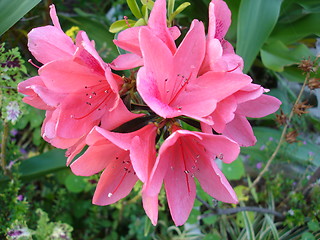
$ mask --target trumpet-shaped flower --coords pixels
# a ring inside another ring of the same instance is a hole
[[[157,195],[159,194],[163,181],[164,181],[167,198],[172,217],[176,225],[180,225],[184,224],[188,217],[193,206],[196,193],[196,187],[194,178],[197,178],[202,188],[210,195],[218,200],[230,203],[237,203],[237,198],[235,193],[227,180],[217,166],[215,162],[216,157],[222,159],[224,162],[229,163],[236,159],[239,153],[239,146],[231,140],[223,136],[194,132],[183,130],[177,130],[165,140],[161,147],[153,169],[149,178],[143,190],[144,206],[146,212],[155,226],[157,220],[158,204]]]
[[[156,129],[155,125],[150,124],[137,131],[129,133],[120,133],[110,132],[99,127],[94,128],[87,137],[86,143],[90,146],[84,154],[71,164],[71,169],[76,175],[89,176],[104,170],[98,183],[93,199],[93,203],[99,205],[107,205],[115,202],[128,195],[138,179],[146,181],[152,169],[155,158],[155,141]]]
[[[141,52],[139,37],[139,31],[144,28],[145,28],[151,31],[167,45],[170,50],[174,53],[176,49],[175,40],[180,36],[180,32],[177,27],[167,28],[166,7],[166,0],[157,0],[155,3],[150,15],[147,26],[132,27],[123,31],[118,34],[117,39],[113,41],[117,46],[132,53],[124,54],[119,56],[112,62],[111,67],[116,70],[121,70],[134,68],[143,65],[142,53]]]
[[[144,65],[139,71],[137,77],[137,89],[143,99],[154,112],[165,118],[171,118],[183,115],[196,119],[210,123],[210,119],[203,118],[214,111],[217,102],[227,97],[251,82],[250,78],[243,74],[223,72],[208,72],[198,78],[198,73],[205,54],[205,42],[204,27],[201,22],[194,20],[188,33],[175,53],[173,54],[166,44],[154,35],[147,29],[140,29],[140,43],[144,61]]]

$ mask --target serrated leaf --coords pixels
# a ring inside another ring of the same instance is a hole
[[[0,3],[0,36],[12,26],[19,20],[28,12],[40,2],[40,0],[23,0],[25,1],[17,0],[1,0]]]
[[[237,51],[237,54],[243,57],[245,65],[244,68],[244,72],[247,72],[250,68],[255,59],[264,43],[265,43],[277,22],[279,16],[281,4],[282,0],[254,0],[256,1],[248,0],[241,0],[238,18],[237,35],[237,43],[236,47]]]
[[[111,24],[110,28],[109,29],[110,32],[112,33],[116,33],[125,29],[129,28],[128,23],[130,26],[134,26],[136,22],[136,21],[128,19],[129,20],[126,20],[122,19],[124,20],[119,20]]]
[[[127,3],[130,9],[134,16],[138,19],[142,17],[139,7],[136,1],[137,0],[127,0]]]
[[[169,22],[173,21],[174,18],[185,9],[192,4],[188,2],[185,2],[181,4],[169,17]]]

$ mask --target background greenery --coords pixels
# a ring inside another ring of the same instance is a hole
[[[2,154],[7,162],[0,176],[0,239],[192,239],[298,239],[311,240],[320,238],[320,188],[319,183],[320,167],[320,108],[318,104],[320,97],[320,90],[302,86],[306,79],[313,79],[319,85],[319,74],[316,56],[320,54],[320,43],[316,41],[320,33],[320,6],[318,0],[226,0],[232,12],[232,25],[226,37],[236,48],[237,53],[245,59],[245,71],[254,78],[254,82],[271,89],[270,93],[282,101],[282,114],[268,116],[259,120],[251,119],[258,141],[255,146],[242,149],[240,157],[234,163],[222,166],[222,170],[235,188],[240,201],[238,207],[214,201],[198,187],[197,198],[187,224],[181,227],[174,227],[163,192],[160,197],[161,204],[158,227],[153,227],[142,209],[139,183],[129,196],[115,204],[103,207],[92,205],[91,200],[99,176],[83,177],[74,176],[65,165],[64,151],[54,149],[40,138],[40,129],[44,116],[43,112],[20,103],[22,98],[15,90],[17,83],[37,74],[35,68],[25,63],[31,56],[27,48],[27,33],[35,27],[51,24],[48,10],[53,1],[47,0],[0,0],[0,25],[1,45],[0,57],[1,91],[1,113]],[[86,31],[95,42],[99,52],[106,61],[111,62],[119,52],[112,42],[115,33],[125,27],[121,21],[109,28],[114,21],[121,20],[126,16],[140,24],[144,21],[149,4],[139,12],[135,8],[132,14],[125,0],[104,1],[100,0],[56,0],[55,3],[64,31],[74,26]],[[176,0],[174,9],[183,10],[173,21],[185,34],[192,19],[197,18],[207,23],[207,16],[209,0],[190,0],[190,6],[181,0]],[[295,114],[285,126],[280,124],[280,116],[288,118],[300,91],[300,102],[313,106],[300,109],[309,111],[304,114]],[[19,101],[20,119],[15,122],[7,121],[5,110],[9,101]],[[271,165],[258,183],[252,187],[252,183],[276,150],[277,152]],[[16,238],[7,236],[18,230],[33,235]],[[301,70],[303,60],[313,66],[308,73]],[[288,133],[281,142],[281,136],[284,126]],[[137,1],[140,8],[151,1]],[[19,65],[8,65],[9,58]]]

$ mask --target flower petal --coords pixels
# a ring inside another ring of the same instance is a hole
[[[224,135],[230,138],[236,142],[241,146],[242,146],[246,147],[255,145],[256,141],[257,141],[255,137],[251,126],[245,116],[237,114],[235,114],[235,116],[233,120],[227,124],[223,133],[223,135]]]
[[[220,201],[236,204],[238,203],[238,200],[236,195],[234,191],[227,180],[214,161],[211,161],[211,164],[207,159],[202,161],[198,161],[198,166],[200,170],[199,174],[196,175],[197,179],[199,180],[200,184],[204,191],[208,193],[211,196]]]
[[[258,118],[266,116],[278,110],[281,104],[281,101],[276,98],[272,96],[266,95],[261,95],[259,98],[239,104],[236,112],[247,117]]]
[[[71,38],[69,37],[62,31],[56,27],[52,26],[45,26],[43,27],[35,28],[30,31],[28,35],[28,46],[29,50],[36,59],[40,62],[44,64],[48,63],[52,61],[66,58],[70,58],[74,52],[75,52],[76,48]]]
[[[124,54],[120,55],[115,59],[114,59],[110,65],[111,68],[115,70],[123,70],[132,69],[143,65],[143,60],[141,57],[141,56],[135,54],[131,54],[127,53],[129,54]]]
[[[118,160],[110,162],[100,177],[93,199],[93,204],[100,205],[108,205],[114,203],[119,200],[127,196],[130,192],[138,179],[134,172],[131,164],[125,164],[130,161],[129,156],[129,152],[122,154],[122,155]]]

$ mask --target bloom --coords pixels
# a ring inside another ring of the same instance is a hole
[[[165,118],[171,118],[183,115],[205,122],[210,123],[210,119],[203,118],[214,111],[217,102],[235,92],[252,81],[247,75],[224,72],[219,73],[210,71],[198,78],[198,72],[205,55],[205,42],[204,27],[201,22],[194,20],[188,33],[175,53],[173,54],[165,43],[164,43],[147,29],[140,29],[140,41],[144,64],[140,69],[137,76],[137,89],[143,99],[154,112]]]
[[[142,29],[147,29],[153,32],[161,41],[167,45],[169,49],[173,52],[177,49],[174,41],[180,36],[180,32],[177,27],[167,28],[166,7],[166,0],[157,0],[155,3],[150,15],[147,26],[133,27],[120,32],[114,42],[117,46],[132,53],[129,53],[120,55],[111,63],[111,67],[116,70],[122,70],[134,68],[143,65],[142,53],[141,53],[139,37],[139,31]]]
[[[197,178],[202,188],[210,195],[218,200],[230,203],[237,203],[237,198],[235,193],[230,185],[214,161],[217,157],[223,160],[224,162],[229,163],[236,159],[239,153],[239,148],[238,144],[223,136],[219,136],[215,135],[197,132],[192,132],[185,130],[177,130],[165,140],[161,147],[153,169],[149,178],[143,190],[143,195],[147,201],[144,202],[144,209],[154,225],[157,221],[158,204],[157,197],[160,191],[163,180],[164,181],[168,203],[172,217],[176,225],[182,225],[188,218],[194,202],[196,191],[196,186],[193,178]]]
[[[137,131],[129,133],[119,133],[111,132],[99,127],[95,127],[86,138],[86,143],[90,146],[84,154],[71,164],[71,169],[76,175],[89,176],[104,170],[99,180],[93,199],[93,203],[99,205],[107,205],[113,203],[126,196],[127,196],[139,178],[144,182],[147,178],[152,169],[155,157],[155,142],[156,128],[154,124],[150,124]]]

